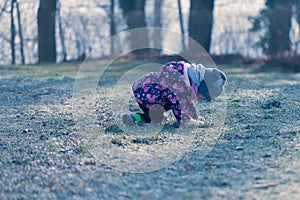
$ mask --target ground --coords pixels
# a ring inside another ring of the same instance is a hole
[[[177,129],[172,126],[172,117],[168,117],[161,131],[154,128],[153,134],[147,135],[132,134],[145,129],[153,130],[148,127],[122,128],[118,122],[120,107],[110,108],[114,102],[108,94],[114,85],[120,85],[120,72],[128,70],[128,66],[134,66],[145,63],[145,61],[116,61],[98,84],[97,92],[93,96],[97,100],[88,102],[89,96],[77,89],[99,75],[97,71],[105,67],[105,61],[91,61],[86,64],[90,66],[89,70],[85,70],[75,79],[80,64],[74,63],[57,65],[0,67],[0,100],[1,104],[0,123],[0,199],[175,199],[300,199],[300,173],[300,116],[300,74],[273,72],[261,72],[237,63],[219,66],[229,75],[226,93],[215,104],[203,104],[200,110],[209,122],[206,127],[195,129]],[[93,110],[94,121],[85,120],[82,111]],[[141,160],[148,156],[155,156],[150,161],[142,162],[138,159],[131,165],[132,159],[141,154]],[[118,95],[118,90],[114,90],[113,95],[122,100],[122,95]],[[132,111],[136,109],[134,101],[129,102]],[[94,145],[98,138],[102,139],[100,146]],[[123,159],[119,158],[125,152],[129,153]],[[97,154],[97,150],[102,150],[101,155]],[[172,146],[175,140],[180,142]],[[115,151],[120,154],[112,155]],[[115,159],[113,163],[109,158]],[[81,106],[80,101],[84,101]]]

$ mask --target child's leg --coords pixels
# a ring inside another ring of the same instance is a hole
[[[125,116],[125,120],[123,117],[123,122],[127,122],[128,121],[133,120],[135,124],[137,124],[141,122],[150,123],[150,122],[155,123],[160,123],[163,119],[163,114],[165,110],[162,106],[158,104],[161,100],[160,98],[160,94],[161,90],[158,84],[150,83],[149,84],[145,84],[143,87],[135,88],[133,92],[139,106],[143,112],[144,113],[138,113],[130,115],[129,117]]]
[[[123,115],[122,120],[124,124],[132,126],[133,125],[139,124],[143,122],[148,123],[152,122],[151,121],[149,114],[149,109],[140,104],[138,104],[141,109],[144,112],[142,113],[127,114]]]
[[[149,114],[149,109],[148,109],[141,104],[138,104],[141,109],[143,112],[144,113],[136,113],[140,115],[142,120],[144,121],[142,122],[148,123],[152,122],[151,121]]]
[[[139,105],[139,106],[142,110],[145,113],[138,113],[136,114],[140,114],[141,117],[144,122],[147,123],[153,122],[154,123],[158,123],[162,122],[163,118],[163,114],[165,111],[165,109],[161,106],[157,104],[154,104],[149,111],[149,109],[148,109],[144,106],[140,104]]]

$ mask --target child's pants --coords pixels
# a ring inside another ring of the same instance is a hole
[[[158,123],[162,122],[163,118],[163,114],[165,111],[165,109],[161,106],[157,104],[153,105],[150,110],[141,104],[139,104],[139,106],[144,113],[137,113],[141,115],[142,120],[146,123],[150,123],[150,122],[154,123]]]

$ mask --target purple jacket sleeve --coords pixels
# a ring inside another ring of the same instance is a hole
[[[183,123],[188,122],[192,118],[196,119],[198,118],[195,107],[193,106],[192,99],[192,92],[191,87],[188,87],[184,80],[184,74],[183,76],[184,67],[186,67],[184,62],[170,62],[163,67],[160,72],[161,76],[162,84],[166,86],[169,90],[166,94],[167,99],[171,102],[172,106],[172,111],[174,115],[179,123]]]

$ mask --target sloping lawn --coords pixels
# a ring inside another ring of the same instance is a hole
[[[120,120],[122,114],[127,111],[137,111],[137,106],[130,92],[131,83],[136,76],[152,68],[135,68],[149,61],[140,61],[120,61],[112,63],[110,68],[105,70],[106,61],[88,61],[81,69],[79,63],[72,63],[56,65],[34,66],[1,67],[0,82],[0,199],[72,199],[222,199],[300,199],[300,173],[300,74],[272,72],[254,72],[242,65],[233,64],[219,66],[229,76],[225,94],[212,104],[206,103],[196,104],[199,111],[207,120],[207,125],[202,128],[174,128],[174,118],[168,113],[162,126],[146,125],[139,127],[125,127]],[[76,77],[79,68],[81,73]],[[99,77],[104,70],[104,75]]]

